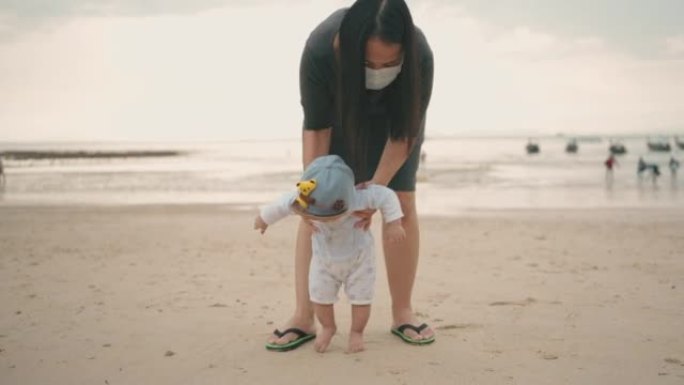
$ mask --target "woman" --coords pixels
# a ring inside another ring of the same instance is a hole
[[[403,242],[383,244],[392,304],[392,332],[408,343],[423,344],[434,342],[434,332],[414,317],[411,296],[418,262],[419,232],[415,201],[415,181],[424,133],[425,115],[432,91],[433,59],[431,50],[421,31],[414,26],[408,7],[403,0],[358,0],[348,9],[338,10],[321,23],[311,34],[305,46],[300,65],[300,82],[301,102],[304,110],[303,161],[305,167],[316,157],[328,154],[339,154],[354,170],[358,184],[374,183],[388,186],[397,192],[404,214],[403,223],[407,236]],[[312,307],[308,295],[308,275],[311,256],[311,228],[303,220],[299,225],[295,253],[296,308],[294,315],[281,331],[275,330],[265,347],[271,350],[291,350],[310,340],[315,332]],[[369,227],[372,212],[361,212],[359,225]]]

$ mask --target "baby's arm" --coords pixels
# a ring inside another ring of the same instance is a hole
[[[385,238],[394,243],[399,242],[404,240],[406,236],[405,230],[402,225],[400,218],[396,220],[391,222],[386,223],[386,227],[384,233]]]
[[[261,208],[260,213],[254,220],[254,229],[259,230],[263,234],[269,226],[286,217],[292,213],[291,208],[292,203],[296,194],[295,192],[285,194],[278,200],[268,205]]]
[[[364,209],[380,209],[386,226],[384,234],[387,239],[393,242],[397,242],[402,241],[405,237],[405,231],[402,225],[401,219],[403,214],[399,200],[395,192],[385,186],[373,184],[362,190],[357,190],[357,193],[360,194],[361,202],[360,202]]]

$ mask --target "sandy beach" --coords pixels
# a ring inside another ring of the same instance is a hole
[[[54,207],[0,207],[0,384],[416,384],[683,384],[684,374],[684,210],[603,210],[477,211],[446,218],[423,217],[420,267],[414,299],[417,314],[437,329],[437,343],[424,347],[408,346],[390,333],[389,296],[381,258],[376,300],[366,333],[367,351],[353,355],[344,354],[350,312],[344,299],[336,308],[340,332],[325,355],[315,353],[311,344],[289,353],[272,353],[263,349],[268,333],[288,317],[293,305],[293,265],[294,217],[271,228],[264,237],[251,229],[253,212],[215,205],[188,206]]]

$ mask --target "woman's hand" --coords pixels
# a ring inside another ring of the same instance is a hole
[[[312,232],[315,233],[319,232],[319,230],[315,224],[312,220],[304,216],[300,216],[301,219],[304,224],[307,225]]]
[[[370,227],[372,222],[372,217],[376,210],[374,209],[368,209],[364,210],[354,211],[352,214],[360,219],[355,223],[354,228],[361,228],[367,231]],[[375,183],[372,180],[360,183],[355,186],[357,190],[362,190]]]
[[[360,219],[354,224],[354,228],[361,228],[365,230],[368,230],[372,222],[372,215],[378,210],[372,209],[367,209],[365,210],[361,210],[353,212],[353,215]]]

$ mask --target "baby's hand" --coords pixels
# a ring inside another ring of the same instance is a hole
[[[264,234],[268,226],[261,217],[261,216],[258,215],[255,219],[254,224],[254,229],[256,230],[260,230],[261,234]]]
[[[405,239],[406,235],[405,231],[401,223],[401,218],[392,222],[388,223],[384,233],[386,239],[393,243],[401,242]]]

